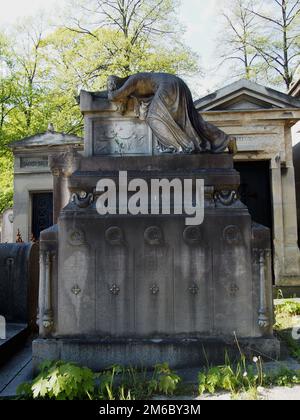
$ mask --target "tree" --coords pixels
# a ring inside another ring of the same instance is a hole
[[[39,53],[41,44],[42,36],[40,32],[36,32],[34,26],[30,23],[18,28],[18,36],[14,37],[2,34],[0,36],[0,171],[1,175],[0,182],[0,212],[12,205],[13,193],[13,157],[11,151],[8,147],[9,143],[22,138],[30,134],[41,131],[41,127],[45,124],[43,112],[43,98],[42,91],[46,91],[43,86],[44,74],[40,61],[40,57]],[[8,40],[14,38],[14,43]]]
[[[78,94],[80,89],[101,90],[105,88],[108,75],[115,74],[122,76],[140,71],[163,71],[179,74],[185,73],[190,74],[198,70],[197,57],[184,45],[175,39],[171,30],[175,1],[171,0],[125,0],[106,2],[89,2],[105,8],[97,11],[96,25],[79,26],[73,18],[72,25],[68,30],[67,23],[55,29],[43,24],[43,20],[34,18],[25,21],[7,37],[0,35],[0,211],[12,205],[13,187],[13,160],[8,144],[30,135],[45,131],[49,122],[53,123],[56,131],[82,135],[83,119],[78,104]],[[118,5],[119,9],[110,14],[112,5]],[[167,36],[168,42],[160,36],[163,32]],[[87,1],[83,1],[84,7],[88,5]],[[9,44],[8,39],[13,39],[13,43]]]
[[[41,100],[43,93],[47,90],[46,85],[47,65],[41,53],[43,44],[43,39],[46,32],[46,26],[42,19],[37,19],[29,18],[16,27],[17,34],[16,37],[17,41],[13,48],[13,57],[16,64],[14,76],[17,81],[20,91],[18,107],[24,117],[25,131],[29,134],[40,128],[35,125],[34,114],[41,110]]]
[[[116,63],[116,73],[121,76],[126,76],[136,71],[148,70],[153,71],[164,70],[171,67],[171,72],[182,71],[191,73],[199,71],[197,64],[197,58],[179,39],[182,32],[180,26],[177,22],[175,10],[178,5],[178,0],[86,0],[81,2],[75,1],[79,5],[81,13],[85,11],[87,15],[84,23],[78,18],[73,17],[68,28],[76,33],[90,37],[102,44],[103,28],[107,31],[104,38],[108,39],[107,35],[110,34],[110,40],[105,44],[108,62],[112,61]],[[160,64],[166,63],[169,57],[171,65],[167,65],[160,68]],[[147,67],[147,56],[151,58]],[[104,70],[101,62],[99,70]],[[153,66],[155,57],[157,64]],[[174,66],[177,58],[178,65]],[[183,58],[187,61],[185,66]],[[98,72],[97,67],[93,70]]]
[[[261,8],[251,8],[247,9],[252,15],[258,18],[263,28],[266,28],[262,32],[262,36],[254,42],[250,42],[250,44],[264,61],[266,65],[266,71],[268,78],[274,83],[284,83],[288,91],[293,80],[294,73],[299,63],[300,51],[300,0],[270,0],[263,2],[264,6]]]
[[[88,26],[103,27],[112,27],[122,33],[125,39],[130,39],[132,46],[141,38],[147,38],[163,34],[163,35],[174,33],[174,27],[179,28],[176,13],[179,4],[179,0],[89,0],[79,1],[73,0],[72,5],[77,4],[80,8],[80,10],[88,14],[88,21],[92,19],[93,23]],[[81,33],[85,33],[93,36],[94,34],[88,28],[84,27],[78,18],[72,18],[73,22],[77,25],[77,31]]]
[[[248,9],[253,6],[253,0],[231,0],[226,2],[226,6],[221,13],[221,16],[224,23],[224,29],[222,32],[222,37],[219,41],[220,56],[222,65],[227,62],[233,63],[231,70],[231,75],[234,77],[243,77],[247,79],[256,79],[258,71],[258,54],[256,50],[252,45],[257,33],[257,19]]]
[[[8,41],[4,35],[5,34],[0,34],[0,78],[1,82],[0,87],[0,134],[3,127],[4,123],[8,115],[11,110],[11,105],[13,93],[13,89],[10,82],[9,71],[10,70],[8,54]]]
[[[9,50],[9,42],[6,36],[0,33],[0,175],[1,173],[0,182],[0,214],[7,208],[11,207],[12,203],[12,185],[13,163],[11,154],[7,148],[6,149],[7,137],[5,131],[5,124],[9,117],[9,115],[14,109],[16,105],[15,100],[15,88],[11,71],[12,64],[10,59]]]

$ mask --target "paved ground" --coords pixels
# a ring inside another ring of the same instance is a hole
[[[258,390],[258,399],[263,400],[296,400],[300,401],[300,386],[296,386],[292,388],[284,387],[275,387],[270,389],[266,389],[262,388]],[[229,393],[220,393],[214,396],[206,395],[196,398],[196,400],[208,400],[212,401],[231,400],[232,398]],[[241,395],[240,398],[245,400],[250,397]]]
[[[31,342],[28,342],[24,348],[19,352],[14,355],[6,364],[0,367],[0,397],[12,396],[16,395],[16,390],[19,385],[31,379],[32,375],[31,363],[32,357]]]
[[[288,400],[292,401],[296,400],[300,401],[300,386],[296,386],[292,388],[282,387],[275,387],[271,389],[260,389],[258,396],[258,400]],[[169,398],[170,401],[174,400],[178,400],[191,401],[191,400],[198,401],[229,401],[233,399],[230,393],[218,393],[214,395],[204,395],[200,397],[194,397],[188,396]],[[244,400],[251,399],[247,396],[242,395],[238,398]],[[165,397],[156,397],[155,400],[160,401],[165,400]]]

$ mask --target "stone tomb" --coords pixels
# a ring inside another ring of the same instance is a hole
[[[7,323],[18,323],[27,324],[32,330],[36,329],[37,302],[38,298],[39,268],[38,269],[39,252],[39,248],[37,243],[9,243],[4,244],[0,244],[0,315],[4,316]]]
[[[33,359],[35,370],[43,359],[71,360],[98,370],[116,363],[120,364],[150,367],[157,363],[167,362],[173,367],[196,366],[205,362],[206,357],[212,362],[224,362],[225,348],[231,354],[238,353],[235,336],[247,354],[256,354],[277,358],[279,354],[279,342],[272,336],[273,314],[271,284],[271,250],[269,230],[253,222],[246,207],[240,202],[237,193],[240,181],[239,175],[233,168],[233,157],[228,154],[168,155],[156,154],[153,137],[144,122],[145,145],[138,158],[132,148],[125,145],[121,154],[115,150],[114,141],[110,138],[102,156],[94,147],[108,120],[113,121],[113,129],[127,127],[128,118],[134,124],[131,110],[125,115],[120,114],[117,107],[103,98],[96,98],[84,92],[82,103],[86,127],[86,158],[71,152],[52,161],[52,168],[56,177],[54,194],[58,197],[66,192],[60,190],[60,176],[66,177],[70,199],[69,204],[60,212],[57,225],[41,234],[41,260],[39,314],[40,338],[33,343]],[[96,184],[102,178],[118,179],[119,171],[128,171],[128,179],[141,178],[149,184],[152,178],[205,179],[205,222],[199,226],[185,226],[186,215],[114,215],[100,216],[96,209],[97,197]]]

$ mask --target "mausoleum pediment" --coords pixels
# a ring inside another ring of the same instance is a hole
[[[83,144],[83,139],[75,135],[68,135],[66,134],[48,130],[47,132],[42,133],[28,137],[19,141],[14,142],[10,144],[10,147],[15,150],[39,147],[53,147],[57,146],[66,145],[64,146],[75,144]]]
[[[247,80],[240,80],[195,101],[196,108],[200,111],[245,111],[254,110],[275,109],[296,108],[300,107],[300,100],[296,99],[289,95]]]

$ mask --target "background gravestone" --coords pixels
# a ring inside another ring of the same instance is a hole
[[[38,244],[28,243],[20,244],[0,244],[0,315],[5,316],[7,323],[22,323],[33,327],[36,322],[37,299],[39,274],[39,249]]]
[[[13,211],[12,209],[8,209],[2,213],[2,223],[1,238],[1,242],[4,243],[11,243],[15,242],[13,236]]]

